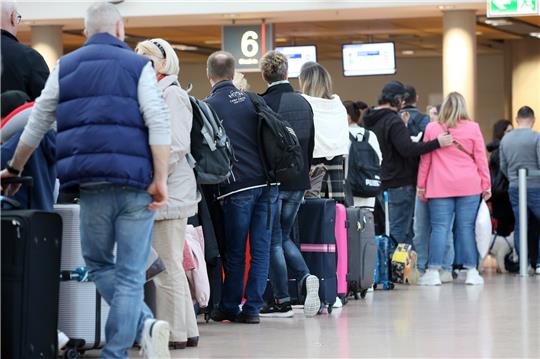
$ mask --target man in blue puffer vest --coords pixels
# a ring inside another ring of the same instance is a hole
[[[113,4],[97,3],[89,7],[85,19],[85,33],[89,38],[83,47],[61,58],[51,74],[41,95],[37,100],[13,157],[0,174],[1,178],[19,175],[31,154],[39,144],[46,132],[57,122],[57,169],[63,190],[80,189],[81,244],[84,259],[99,292],[111,306],[106,326],[106,344],[101,354],[102,358],[128,358],[128,350],[138,339],[147,358],[169,358],[169,327],[167,322],[155,320],[143,301],[143,287],[145,279],[145,266],[150,249],[153,221],[156,209],[167,202],[167,167],[171,137],[169,115],[150,62],[132,52],[124,42],[124,27],[121,16]],[[7,192],[13,192],[16,188],[8,188]],[[116,257],[113,251],[116,244]]]

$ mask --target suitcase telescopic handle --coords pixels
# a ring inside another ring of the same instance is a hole
[[[25,176],[21,177],[13,177],[5,178],[1,180],[2,188],[6,185],[13,184],[20,184],[28,188],[27,195],[27,203],[28,209],[30,209],[32,204],[32,195],[34,184],[33,178],[29,176]]]

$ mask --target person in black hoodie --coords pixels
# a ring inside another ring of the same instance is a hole
[[[390,234],[400,243],[407,243],[412,245],[412,224],[416,191],[415,189],[418,169],[418,157],[423,154],[428,153],[442,147],[446,147],[452,145],[452,136],[448,134],[441,134],[435,141],[414,143],[411,139],[409,132],[398,112],[401,108],[406,92],[405,86],[400,81],[391,81],[385,85],[379,98],[379,106],[368,111],[364,117],[365,126],[376,134],[383,155],[382,170],[382,181],[383,189],[388,192],[389,200]]]
[[[304,166],[300,174],[286,182],[282,182],[279,189],[279,196],[277,209],[273,224],[271,244],[269,277],[272,285],[275,302],[269,304],[261,310],[261,316],[272,317],[292,317],[293,313],[288,286],[288,278],[287,265],[296,276],[297,282],[306,289],[306,298],[304,302],[304,313],[307,317],[316,315],[320,306],[320,301],[318,295],[319,282],[317,277],[311,274],[296,244],[292,241],[290,236],[300,205],[304,199],[304,191],[311,188],[309,174],[313,156],[314,142],[314,133],[313,112],[307,100],[294,90],[288,81],[288,60],[286,56],[276,51],[269,51],[261,61],[261,69],[263,78],[269,86],[266,92],[262,95],[269,107],[290,124],[297,136],[303,151],[303,158]]]
[[[207,64],[207,74],[212,87],[211,93],[205,101],[215,110],[221,120],[233,147],[236,159],[230,179],[219,185],[218,199],[221,203],[223,213],[225,268],[225,277],[220,305],[214,310],[211,317],[215,322],[227,320],[250,324],[260,323],[259,312],[264,303],[263,296],[267,283],[270,251],[271,223],[277,206],[278,186],[267,183],[264,166],[259,154],[257,135],[258,114],[248,95],[235,87],[232,82],[235,70],[235,59],[229,52],[219,51],[209,56]],[[239,307],[244,289],[244,275],[246,263],[246,244],[249,232],[251,260],[248,280],[245,289],[246,300],[240,313]]]

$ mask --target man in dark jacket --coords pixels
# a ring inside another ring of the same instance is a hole
[[[39,97],[49,74],[49,69],[43,58],[38,52],[31,48],[20,43],[16,37],[18,25],[20,24],[21,16],[17,11],[15,1],[12,0],[2,1],[1,14],[1,55],[2,70],[0,84],[0,93],[10,90],[19,90],[25,92],[30,97],[32,101]]]
[[[320,304],[318,293],[319,282],[317,277],[311,274],[297,246],[290,238],[291,233],[300,205],[303,200],[305,190],[311,188],[309,174],[312,160],[314,144],[314,135],[313,112],[310,105],[300,94],[296,93],[288,81],[288,60],[286,56],[276,51],[269,51],[261,61],[261,69],[263,78],[269,85],[267,91],[262,95],[269,107],[290,124],[297,136],[303,151],[304,168],[298,176],[280,184],[277,210],[273,223],[271,244],[269,277],[274,291],[275,303],[271,303],[261,310],[261,316],[274,317],[292,317],[293,313],[289,291],[287,266],[290,267],[301,287],[305,287],[306,293],[306,298],[304,302],[304,312],[306,316],[313,316],[317,314]]]
[[[220,184],[218,198],[222,203],[225,238],[225,278],[220,305],[212,313],[211,318],[216,321],[230,320],[242,323],[255,324],[260,323],[259,312],[264,303],[263,296],[267,284],[270,247],[271,225],[277,203],[278,191],[277,186],[268,184],[263,163],[259,155],[259,148],[257,132],[258,116],[255,108],[248,95],[238,90],[232,83],[235,70],[235,59],[230,53],[219,51],[209,56],[207,64],[207,74],[212,87],[211,95],[205,100],[216,112],[221,120],[233,147],[237,161],[234,164],[232,176],[224,183]],[[240,313],[239,307],[244,289],[245,255],[248,233],[250,240],[250,250],[251,258],[249,274],[245,292],[246,301]]]
[[[390,233],[398,242],[412,244],[412,224],[416,191],[417,171],[416,163],[418,156],[452,144],[452,136],[447,134],[441,134],[435,141],[416,143],[412,141],[407,128],[398,113],[401,108],[406,89],[402,83],[397,81],[391,81],[385,85],[379,98],[379,106],[368,111],[364,117],[364,122],[367,128],[373,131],[377,136],[383,157],[382,168],[382,185],[389,195]]]

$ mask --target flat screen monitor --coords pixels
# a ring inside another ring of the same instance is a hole
[[[344,76],[359,76],[386,75],[396,74],[395,46],[393,42],[385,42],[383,43],[346,44],[342,46],[342,56]]]
[[[317,60],[317,50],[315,45],[307,45],[303,46],[296,46],[276,47],[275,50],[280,52],[287,56],[288,60],[288,78],[295,78],[299,77],[301,68],[304,63],[311,61],[316,62]]]

